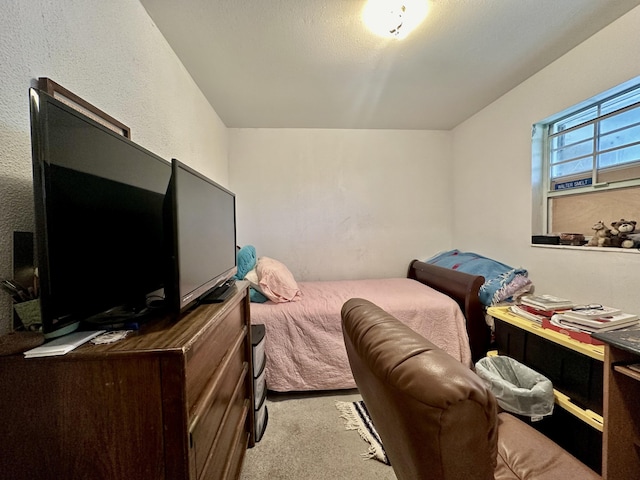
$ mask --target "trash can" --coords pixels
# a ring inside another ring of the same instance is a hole
[[[524,416],[531,417],[531,421],[539,420],[544,416],[552,414],[554,405],[554,396],[552,382],[541,374],[507,356],[491,356],[480,359],[476,364],[476,372],[484,381],[496,398],[500,407],[508,412]]]

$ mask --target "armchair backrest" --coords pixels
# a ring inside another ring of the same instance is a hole
[[[346,349],[354,378],[396,474],[398,480],[445,479],[493,479],[496,464],[498,426],[496,400],[480,378],[468,368],[374,304],[364,299],[351,299],[344,304],[342,310],[342,325]]]

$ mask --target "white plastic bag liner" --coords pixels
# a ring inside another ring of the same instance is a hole
[[[493,356],[480,359],[476,364],[476,372],[482,379],[497,399],[498,404],[506,411],[524,416],[537,417],[549,415],[553,412],[554,402],[554,396],[552,382],[541,374],[507,356]]]

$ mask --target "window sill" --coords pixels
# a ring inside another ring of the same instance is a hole
[[[625,253],[638,254],[640,253],[640,249],[636,248],[632,248],[626,249],[627,248],[609,247],[602,247],[561,245],[535,244],[531,244],[531,247],[540,248],[554,249],[575,250],[587,251],[596,252],[619,253]]]

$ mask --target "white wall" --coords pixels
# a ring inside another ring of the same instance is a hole
[[[230,184],[237,196],[238,212],[238,241],[240,245],[253,244],[259,255],[276,258],[286,264],[298,280],[319,280],[405,276],[410,259],[427,257],[449,247],[451,240],[450,132],[425,131],[288,129],[229,129]]]
[[[0,278],[12,277],[12,235],[15,230],[33,231],[33,209],[28,90],[39,76],[49,77],[130,127],[133,140],[166,159],[176,156],[224,185],[228,185],[227,144],[226,129],[137,0],[84,1],[64,0],[4,0],[0,17],[0,64],[2,71],[0,86],[0,159],[2,170],[0,181]],[[0,335],[9,329],[11,314],[9,296],[0,291]]]
[[[527,268],[538,292],[557,294],[582,302],[596,302],[614,305],[640,313],[640,300],[637,293],[640,262],[640,254],[595,251],[585,248],[578,251],[544,249],[530,246],[531,226],[531,132],[532,124],[621,83],[640,75],[640,7],[637,7],[513,90],[453,130],[454,179],[454,220],[453,243],[457,247],[497,258],[508,264]],[[635,220],[640,221],[639,211]]]

